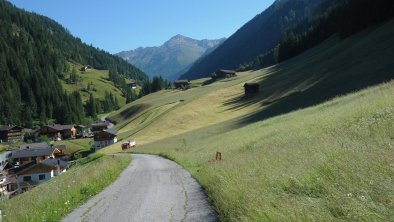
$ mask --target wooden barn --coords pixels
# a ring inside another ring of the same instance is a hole
[[[187,80],[176,80],[174,83],[175,88],[180,89],[185,89],[190,87],[190,82]]]
[[[54,124],[50,125],[45,125],[41,127],[40,131],[40,135],[45,135],[54,140],[58,140],[71,138],[75,138],[76,136],[77,131],[74,125],[65,125]]]
[[[130,87],[128,88],[135,89],[137,88],[137,83],[133,82],[126,84]]]
[[[260,87],[258,83],[245,83],[244,85],[245,95],[253,95],[258,93]]]
[[[236,75],[236,71],[232,70],[231,70],[219,69],[221,70],[217,70],[212,76],[212,78],[216,79],[219,78],[228,78],[235,77]]]
[[[117,133],[115,130],[111,129],[107,129],[102,131],[96,132],[94,134],[94,138],[93,151],[95,151],[97,149],[105,147],[109,145],[111,145],[117,142]]]
[[[23,140],[22,129],[24,128],[17,126],[2,126],[4,127],[0,127],[0,138],[1,142],[12,142],[21,141]]]
[[[91,132],[95,133],[98,132],[108,129],[108,126],[111,124],[107,121],[102,121],[98,122],[95,122],[90,125]]]

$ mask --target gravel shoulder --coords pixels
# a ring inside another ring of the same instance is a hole
[[[75,210],[62,220],[65,222],[78,221],[218,221],[217,215],[208,202],[206,196],[200,186],[190,174],[180,166],[174,162],[154,155],[148,155],[134,154],[132,164],[124,171],[116,181],[86,203]]]

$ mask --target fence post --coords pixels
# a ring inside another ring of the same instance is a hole
[[[221,160],[221,152],[216,152],[216,159],[217,161]]]

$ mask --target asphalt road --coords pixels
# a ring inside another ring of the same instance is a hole
[[[188,172],[174,162],[157,156],[137,154],[133,155],[133,160],[129,167],[124,171],[116,181],[86,203],[75,210],[64,219],[65,222],[86,221],[115,221],[119,222],[126,221],[201,221],[207,222],[212,221],[218,221],[217,215],[207,201],[206,197],[200,186],[191,176]]]

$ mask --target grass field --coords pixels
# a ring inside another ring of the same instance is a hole
[[[83,102],[89,99],[89,92],[85,90],[90,82],[92,83],[95,90],[91,91],[90,93],[93,93],[95,98],[104,99],[105,97],[105,91],[112,92],[118,99],[120,106],[124,106],[126,101],[122,94],[120,90],[114,86],[112,82],[108,80],[108,70],[102,70],[90,69],[85,72],[78,71],[81,65],[74,64],[70,64],[76,67],[78,76],[82,77],[82,81],[75,84],[69,84],[65,82],[67,81],[61,80],[63,88],[68,92],[78,91],[81,94]]]
[[[93,138],[83,138],[81,139],[66,140],[60,141],[55,141],[54,145],[66,145],[66,150],[64,151],[68,154],[73,154],[79,151],[87,151],[91,149],[93,141]]]
[[[136,138],[138,152],[160,154],[178,162],[191,172],[202,185],[224,221],[328,221],[335,220],[358,221],[387,221],[394,217],[394,165],[394,81],[379,86],[375,85],[394,79],[394,68],[391,61],[394,56],[394,21],[343,40],[334,36],[319,46],[287,62],[265,69],[240,74],[235,78],[204,85],[202,80],[194,82],[195,87],[186,91],[163,91],[155,93],[129,104],[109,117],[117,123],[121,139]],[[246,82],[259,82],[261,91],[256,97],[244,98],[242,85]],[[99,151],[105,153],[115,153],[120,151],[119,143]],[[223,160],[219,162],[213,161],[216,151],[222,152]]]
[[[127,167],[131,160],[131,156],[104,156],[96,154],[87,158],[81,159],[68,171],[37,187],[28,192],[19,195],[11,199],[0,202],[0,206],[3,216],[2,221],[59,221],[74,209],[98,193],[105,187],[115,180],[125,167]]]

